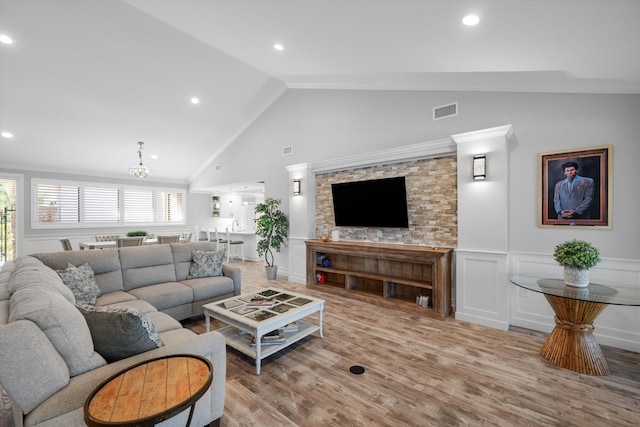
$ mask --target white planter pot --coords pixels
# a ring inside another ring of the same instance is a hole
[[[587,287],[589,283],[589,270],[582,270],[568,267],[564,267],[564,281],[566,285],[576,287]]]

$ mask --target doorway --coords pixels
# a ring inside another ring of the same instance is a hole
[[[7,261],[15,259],[17,255],[17,191],[17,179],[0,178],[0,265]]]

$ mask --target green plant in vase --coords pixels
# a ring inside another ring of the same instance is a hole
[[[280,252],[281,247],[286,244],[288,236],[288,220],[285,214],[279,208],[280,200],[268,198],[263,202],[257,204],[255,210],[257,218],[255,219],[256,225],[256,234],[260,239],[257,243],[257,252],[259,256],[263,256],[266,264],[265,268],[268,280],[274,280],[277,275],[277,266],[274,265],[274,255],[273,251]]]
[[[554,252],[554,258],[560,265],[564,267],[565,284],[577,287],[584,287],[588,285],[589,281],[589,269],[597,264],[600,260],[600,255],[599,250],[586,241],[576,239],[564,242],[556,246]]]

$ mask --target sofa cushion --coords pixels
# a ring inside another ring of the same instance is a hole
[[[153,324],[143,311],[135,308],[118,306],[98,307],[87,305],[77,305],[78,309],[88,324],[96,351],[110,363],[128,357],[162,346],[163,343]]]
[[[193,291],[188,287],[176,282],[170,282],[168,283],[162,283],[138,288],[128,291],[137,298],[148,302],[160,311],[170,308],[177,307],[184,304],[189,304],[193,302]]]
[[[95,351],[88,326],[83,317],[73,304],[65,299],[53,289],[35,285],[20,288],[11,296],[9,322],[25,319],[36,323],[47,336],[67,365],[71,376],[77,375],[96,368],[105,364],[105,360]]]
[[[148,318],[152,322],[155,327],[157,332],[160,334],[169,330],[182,329],[182,324],[171,316],[167,314],[156,311],[147,313]]]
[[[187,279],[201,278],[206,277],[213,277],[222,275],[222,265],[226,251],[224,250],[192,250],[192,262]]]
[[[214,242],[204,241],[206,242],[174,243],[170,244],[174,261],[177,281],[185,280],[188,276],[192,261],[192,250],[196,249],[201,250],[216,250],[217,246]]]
[[[120,302],[116,304],[102,305],[103,306],[107,306],[114,307],[114,306],[135,308],[142,311],[146,313],[157,312],[155,311],[159,311],[149,303],[143,300],[133,299],[134,300]]]
[[[147,246],[119,248],[120,259],[124,284],[124,290],[129,291],[137,288],[159,283],[171,282],[175,282],[176,279],[172,253],[169,245],[149,245]]]
[[[193,292],[193,298],[194,302],[198,301],[202,301],[228,294],[232,294],[234,291],[234,283],[232,279],[224,276],[219,276],[215,277],[208,277],[181,281],[182,284],[191,288]]]
[[[106,294],[124,290],[120,261],[117,249],[109,249],[93,250],[67,251],[35,254],[32,256],[36,257],[53,270],[64,270],[68,264],[79,265],[86,263],[90,265],[93,270],[97,286],[100,288],[102,294]]]
[[[110,293],[106,294],[102,294],[99,298],[98,296],[95,306],[117,305],[124,302],[136,300],[136,297],[126,292],[122,291],[119,291]]]
[[[11,295],[21,288],[28,286],[45,287],[54,290],[72,304],[75,304],[75,297],[70,289],[64,285],[63,281],[56,272],[49,268],[36,258],[28,256],[24,257],[20,257],[15,260],[16,267],[9,281],[9,295]]]
[[[0,380],[3,386],[18,404],[24,413],[29,413],[43,401],[67,385],[70,377],[68,368],[65,362],[39,327],[31,321],[19,320],[6,325],[0,325]]]
[[[100,294],[100,290],[96,283],[93,269],[86,263],[76,267],[73,264],[69,263],[66,269],[58,272],[63,282],[72,292],[76,299],[76,304],[84,304],[95,305],[97,298]]]

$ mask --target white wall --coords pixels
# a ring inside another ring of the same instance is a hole
[[[640,200],[637,189],[640,185],[640,170],[636,164],[640,157],[640,95],[555,94],[467,92],[355,91],[288,90],[214,162],[224,167],[218,172],[208,169],[192,183],[192,189],[257,178],[266,180],[266,196],[282,198],[285,211],[289,212],[289,177],[285,166],[306,163],[314,163],[362,153],[436,140],[458,134],[509,124],[513,125],[514,137],[506,149],[508,169],[505,224],[476,224],[480,228],[485,227],[487,232],[506,233],[506,250],[548,261],[556,244],[571,238],[581,238],[594,243],[600,250],[605,264],[621,262],[630,267],[625,270],[635,272],[640,261],[640,228],[637,223]],[[537,203],[538,155],[542,152],[598,146],[613,144],[613,203],[610,229],[538,228],[537,223]],[[640,317],[638,308],[609,307],[597,321],[596,328],[618,336],[607,340],[615,345],[640,350],[640,339],[635,335],[625,342],[630,330],[640,330]],[[504,284],[509,296],[500,296],[507,301],[510,323],[516,324],[528,316],[520,311],[526,306],[518,295],[513,296],[514,285]],[[433,107],[459,101],[459,116],[436,121],[431,120]],[[640,274],[619,273],[627,286],[640,287]],[[548,312],[541,312],[544,321],[537,320],[527,323],[530,327],[539,321],[541,331],[554,321]],[[282,156],[282,147],[293,146],[292,155]],[[502,260],[510,275],[514,270],[512,261]],[[493,248],[475,247],[481,255]],[[280,266],[288,260],[284,255],[277,261]],[[598,322],[613,322],[602,327]],[[490,162],[487,173],[492,174]]]

